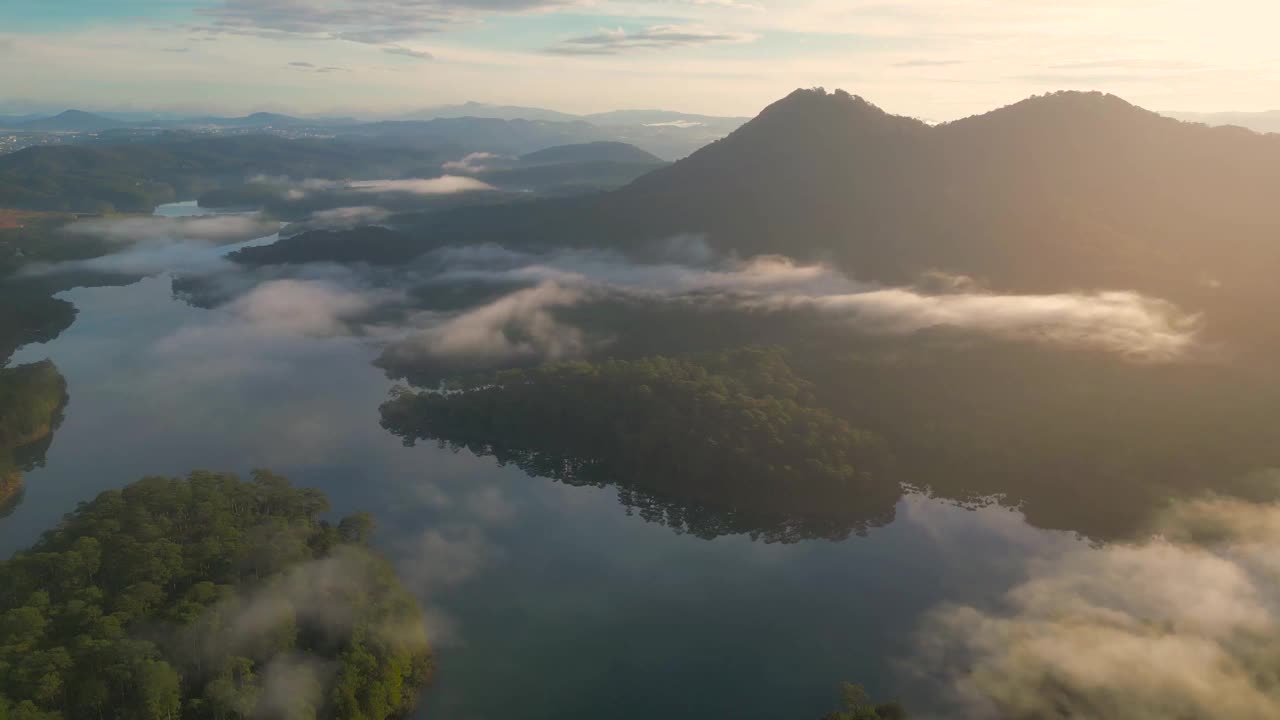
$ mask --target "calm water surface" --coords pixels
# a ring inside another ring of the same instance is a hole
[[[54,342],[22,349],[14,363],[52,358],[67,378],[71,401],[44,468],[27,474],[26,499],[11,517],[0,521],[0,557],[27,546],[79,502],[149,474],[182,474],[196,468],[244,473],[264,466],[328,493],[337,514],[366,509],[378,517],[380,541],[428,609],[440,671],[420,715],[453,720],[528,718],[815,718],[834,707],[834,684],[849,678],[926,710],[937,698],[909,672],[912,633],[921,614],[947,600],[988,605],[1019,578],[1027,558],[1076,541],[1064,534],[1035,531],[1007,510],[968,511],[917,496],[901,501],[894,524],[849,541],[770,545],[735,536],[706,542],[626,514],[612,490],[566,487],[484,459],[427,446],[406,448],[379,426],[378,407],[393,384],[370,364],[379,348],[359,339],[290,337],[255,326],[229,309],[199,310],[173,299],[167,274],[126,287],[76,290],[61,295],[81,309],[76,324]],[[163,209],[166,214],[192,212],[190,204]]]

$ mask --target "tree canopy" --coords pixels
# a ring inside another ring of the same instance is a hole
[[[841,684],[840,690],[842,710],[824,716],[823,720],[907,720],[908,716],[902,705],[897,702],[875,703],[862,685],[846,682]]]
[[[257,471],[247,483],[232,475],[196,471],[186,478],[150,477],[81,505],[32,547],[0,565],[0,718],[7,720],[142,719],[329,718],[382,720],[407,715],[432,670],[419,605],[399,583],[389,563],[367,547],[373,521],[366,515],[351,516],[334,525],[321,519],[329,504],[319,491],[296,488],[270,471]]]
[[[813,386],[794,375],[780,349],[746,349],[726,353],[682,358],[656,357],[588,363],[566,363],[454,381],[442,391],[401,392],[383,407],[383,425],[409,443],[426,439],[519,465],[528,472],[576,485],[617,485],[623,503],[646,517],[706,537],[743,532],[781,542],[809,537],[839,538],[891,520],[900,489],[886,474],[890,457],[876,435],[861,431],[814,405]]]
[[[15,505],[22,492],[22,473],[42,465],[54,432],[63,420],[63,412],[68,400],[65,380],[51,361],[45,361],[12,368],[0,368],[0,516]]]

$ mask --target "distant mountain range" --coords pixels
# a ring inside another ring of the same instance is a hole
[[[971,277],[992,288],[1012,292],[1067,292],[1084,289],[1131,289],[1216,313],[1215,330],[1245,332],[1266,325],[1270,303],[1280,300],[1273,269],[1280,265],[1280,137],[1183,123],[1134,106],[1112,95],[1069,92],[1036,97],[986,114],[936,126],[890,114],[848,93],[798,90],[732,134],[611,194],[491,208],[449,211],[423,220],[405,239],[430,245],[510,240],[553,246],[598,244],[600,236],[636,253],[674,235],[701,234],[716,248],[746,256],[765,253],[832,262],[869,281],[910,284],[933,270]],[[1280,330],[1265,333],[1280,342]]]
[[[128,124],[99,115],[77,110],[67,110],[53,117],[41,118],[26,121],[18,125],[15,129],[31,132],[64,132],[83,133],[100,132],[106,130],[128,126]]]
[[[1178,112],[1167,111],[1160,114],[1187,122],[1201,123],[1213,126],[1221,126],[1228,125],[1242,127],[1261,133],[1280,133],[1280,110],[1257,112],[1230,112],[1208,113]]]
[[[663,165],[662,160],[656,156],[632,145],[626,143],[605,141],[548,148],[527,154],[519,158],[524,165],[547,165],[590,162],[607,162]]]
[[[474,117],[481,118],[559,122],[572,122],[584,120],[581,116],[540,108],[516,106],[496,105],[474,102],[467,102],[462,104],[431,107],[401,115],[390,119],[405,120],[426,120]]]
[[[364,137],[383,135],[393,138],[435,142],[444,137],[463,146],[494,145],[480,149],[522,153],[556,144],[576,144],[595,141],[613,141],[633,144],[666,160],[678,159],[738,128],[747,118],[695,115],[659,110],[629,110],[581,116],[538,108],[470,103],[429,108],[382,121],[371,122],[339,117],[305,118],[263,111],[242,117],[199,116],[181,117],[142,113],[91,113],[72,109],[54,116],[0,116],[0,127],[23,132],[81,134],[123,131],[137,133],[186,130],[200,132],[221,130],[243,132],[259,131],[286,134],[353,134]],[[513,123],[507,131],[496,130],[502,122]],[[509,137],[523,135],[531,139],[526,142]]]

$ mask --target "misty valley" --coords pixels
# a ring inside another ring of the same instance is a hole
[[[275,118],[128,124],[0,155],[0,720],[139,718],[963,718],[1006,720],[1280,718],[1280,335],[1271,319],[1280,253],[1280,136],[1174,120],[1101,93],[1056,92],[951,123],[897,117],[845,91],[797,90],[750,119],[479,117],[291,123]]]

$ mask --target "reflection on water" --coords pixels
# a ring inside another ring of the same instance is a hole
[[[929,699],[889,662],[906,654],[919,614],[945,600],[985,605],[1020,577],[1024,558],[1077,542],[1065,534],[1032,530],[1013,513],[996,509],[969,511],[911,495],[897,503],[894,523],[849,541],[765,545],[737,535],[706,541],[625,515],[614,489],[557,485],[476,455],[431,447],[408,448],[379,426],[378,408],[392,385],[371,363],[380,349],[366,340],[269,332],[228,309],[198,310],[172,298],[169,277],[155,277],[127,287],[78,289],[60,295],[81,309],[76,324],[54,341],[18,351],[15,364],[51,358],[67,380],[72,403],[42,468],[28,473],[25,503],[0,523],[0,553],[6,556],[32,542],[78,502],[148,474],[176,474],[199,468],[241,472],[264,466],[329,494],[337,514],[366,509],[378,516],[381,541],[428,607],[441,671],[422,712],[431,717],[490,718],[817,717],[830,708],[832,688],[844,678],[864,681],[877,696],[902,695],[922,708]]]

